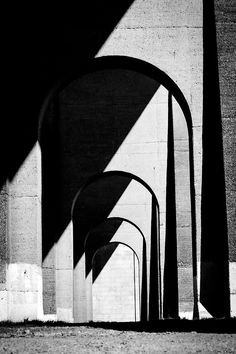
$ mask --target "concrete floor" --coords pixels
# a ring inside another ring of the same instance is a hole
[[[145,328],[137,324],[96,324],[90,326],[38,325],[27,324],[25,325],[1,325],[0,330],[0,353],[104,353],[205,353],[236,353],[236,344],[235,321],[227,322],[218,321],[214,322],[198,322],[188,321],[179,323],[175,321],[156,324],[156,331],[154,326]]]

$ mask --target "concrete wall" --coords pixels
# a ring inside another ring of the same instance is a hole
[[[42,303],[42,283],[41,254],[42,250],[41,245],[41,181],[40,177],[41,171],[41,158],[39,145],[36,144],[12,181],[8,183],[7,187],[8,193],[8,200],[7,249],[6,280],[7,300],[3,307],[7,312],[7,316],[2,319],[7,319],[13,321],[32,320],[36,318],[42,318],[43,314]]]
[[[48,106],[44,116],[40,137],[42,153],[42,224],[43,228],[41,237],[41,160],[38,144],[30,147],[13,175],[1,190],[0,200],[1,204],[0,242],[1,248],[0,289],[1,319],[20,320],[42,318],[42,283],[43,295],[44,318],[73,321],[73,270],[75,259],[81,251],[77,248],[80,235],[72,226],[71,209],[73,201],[78,190],[88,177],[105,171],[120,170],[132,173],[143,179],[154,190],[160,205],[161,268],[164,270],[166,202],[167,122],[168,113],[167,90],[145,74],[123,69],[119,71],[104,69],[98,72],[89,74],[71,83]],[[82,68],[88,58],[117,55],[140,59],[159,68],[173,79],[185,96],[192,115],[193,128],[196,202],[197,210],[197,243],[198,261],[200,261],[201,217],[202,127],[203,59],[202,27],[203,12],[202,1],[135,0],[116,23],[100,46],[95,45],[97,37],[103,37],[104,27],[96,23],[96,33],[83,44],[82,37],[91,29],[75,27],[71,33],[67,26],[61,27],[64,34],[61,44],[62,53],[50,57],[46,51],[39,68],[41,84],[35,83],[35,91],[45,98],[48,92],[64,74],[73,74]],[[228,223],[232,314],[235,314],[235,212],[234,200],[235,152],[234,129],[235,93],[233,77],[235,58],[235,22],[233,16],[233,2],[216,1],[216,20],[223,133]],[[183,112],[173,99],[175,168],[177,223],[179,302],[180,315],[191,317],[193,297],[192,288],[191,220],[189,184],[188,139]],[[150,256],[150,235],[151,205],[150,196],[144,196],[135,182],[131,182],[106,216],[120,216],[133,220],[147,237],[148,251]],[[30,113],[27,135],[31,136],[31,121],[42,106],[40,99],[31,100],[29,95],[27,106],[35,105]],[[89,200],[92,215],[102,205]],[[85,264],[84,254],[80,255],[80,260]],[[80,279],[74,273],[74,284]],[[94,52],[87,51],[91,46]]]
[[[110,258],[107,264],[93,284],[92,288],[93,306],[93,321],[112,321],[116,322],[140,321],[140,278],[138,260],[130,248],[123,245],[118,245],[118,246]],[[93,267],[96,267],[96,263],[99,262],[99,257],[104,257],[103,253],[109,245],[98,251],[94,259],[94,263]]]
[[[236,230],[235,207],[235,200],[236,196],[235,191],[236,161],[235,162],[236,150],[236,143],[235,138],[236,134],[235,113],[236,108],[235,95],[236,91],[235,86],[235,59],[236,48],[235,33],[236,29],[235,22],[235,5],[234,1],[225,2],[221,0],[215,0],[215,7],[216,25],[219,75],[220,89],[222,122],[223,134],[224,158],[226,193],[227,215],[229,250],[230,272],[231,304],[231,315],[236,315],[236,286],[235,282],[236,276],[236,239],[235,234]]]

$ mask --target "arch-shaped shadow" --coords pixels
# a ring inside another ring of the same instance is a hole
[[[119,317],[123,323],[125,315],[126,318],[127,314],[134,311],[134,316],[132,320],[130,319],[133,322],[142,321],[143,323],[144,319],[139,315],[140,311],[140,290],[141,286],[140,281],[140,261],[139,256],[135,249],[128,242],[116,241],[111,241],[100,246],[94,253],[91,260],[92,278],[92,282],[94,283],[96,279],[95,278],[104,266],[105,266],[104,261],[109,259],[116,250],[119,245],[123,245],[132,251],[133,256],[133,260],[132,264],[133,272],[132,280],[131,284],[126,282],[125,286],[118,290],[124,293],[124,290],[129,289],[127,294],[130,299],[130,295],[133,303],[132,306],[133,310],[129,308],[124,309],[125,312],[119,311]],[[112,310],[116,306],[116,302],[117,296],[115,296],[114,303],[112,300]],[[94,321],[94,308],[92,311],[92,317]],[[127,270],[129,275],[131,270],[130,266]],[[126,272],[126,271],[120,276],[123,278]],[[130,291],[132,289],[133,294],[131,297]],[[93,304],[93,300],[91,295],[91,301]],[[123,299],[122,303],[128,299]],[[91,283],[91,290],[93,294],[93,292]],[[104,298],[102,302],[106,301]],[[109,310],[109,317],[111,314]],[[91,305],[92,309],[93,307],[92,303]],[[116,321],[120,321],[117,318]],[[105,307],[108,305],[106,303]]]
[[[86,237],[84,246],[86,258],[86,277],[91,270],[92,260],[97,249],[109,243],[115,243],[112,239],[122,224],[122,223],[126,223],[130,225],[133,229],[137,230],[142,239],[141,262],[142,266],[141,295],[141,313],[140,317],[141,321],[147,321],[147,265],[146,242],[145,237],[140,228],[136,224],[129,220],[124,218],[118,217],[110,217],[96,227],[90,230]],[[93,283],[102,270],[106,263],[112,255],[116,248],[116,247],[109,249],[109,252],[105,253],[102,260],[93,273]],[[125,244],[130,247],[131,247],[140,263],[139,257],[133,246],[132,248],[128,241]],[[124,243],[124,239],[123,242],[119,239],[119,243]]]

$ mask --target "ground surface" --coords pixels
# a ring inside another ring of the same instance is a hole
[[[192,331],[151,332],[151,331],[115,329],[84,326],[43,326],[20,325],[16,326],[0,326],[0,353],[73,353],[157,353],[236,353],[236,333],[208,333]]]

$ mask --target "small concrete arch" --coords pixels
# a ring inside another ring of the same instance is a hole
[[[101,228],[105,225],[113,225],[112,233],[117,230],[117,223],[118,227],[124,222],[136,229],[141,236],[144,252],[142,257],[144,282],[142,297],[141,319],[146,322],[148,315],[147,307],[149,306],[149,313],[157,319],[161,316],[161,291],[160,258],[160,236],[159,205],[155,194],[149,185],[136,175],[123,171],[109,171],[91,177],[78,192],[75,197],[71,212],[73,224],[74,254],[74,317],[76,321],[84,322],[88,320],[86,312],[81,313],[81,306],[77,305],[86,295],[81,293],[83,287],[86,288],[85,281],[82,281],[83,273],[88,275],[91,267],[91,260],[94,250],[91,251],[89,257],[84,250],[89,241],[89,237],[93,231],[100,227]],[[145,190],[150,197],[150,222],[150,234],[148,244],[148,254],[147,256],[146,240],[144,235],[140,228],[134,222],[123,217],[108,217],[111,209],[120,197],[120,192],[123,193],[123,189],[119,190],[118,198],[113,198],[112,194],[115,189],[115,183],[118,176],[121,182],[125,180],[125,188],[127,188],[127,182],[134,180]],[[108,213],[101,213],[102,206],[98,212],[102,215],[96,214],[96,199],[90,195],[82,196],[90,186],[105,180],[113,183],[113,188],[109,188],[105,185],[99,189],[99,194],[95,189],[91,190],[100,197],[102,195],[105,200],[105,206],[107,206],[106,199],[108,199],[112,207],[108,209]],[[86,215],[86,205],[82,202],[88,200],[92,201],[92,206],[93,214],[91,215],[90,210]],[[147,270],[146,260],[151,263],[151,268]],[[148,271],[148,276],[145,275]]]
[[[118,230],[122,224],[122,223],[126,223],[127,224],[134,229],[137,230],[138,235],[142,236],[141,237],[143,247],[145,252],[146,252],[146,242],[145,237],[142,231],[135,223],[128,219],[121,217],[108,217],[108,218],[98,225],[91,229],[89,231],[85,239],[84,244],[84,249],[86,249],[87,248],[91,238],[93,238],[95,233],[96,238],[97,236],[98,238],[98,242],[91,252],[91,255],[89,260],[87,261],[91,262],[91,258],[93,253],[96,248],[100,247],[100,243],[103,244],[104,240],[101,238],[104,237],[104,229],[106,229],[106,232],[111,234],[107,236],[106,235],[105,242],[105,243],[109,242],[113,242],[111,240],[115,234]],[[110,228],[108,227],[112,225],[116,227],[108,229]],[[89,268],[86,272],[87,275],[89,271]],[[119,239],[119,243],[123,241]],[[126,243],[128,242],[126,239]],[[137,258],[140,258],[140,254],[139,257]],[[146,258],[146,253],[145,256]]]
[[[128,243],[119,241],[112,241],[98,248],[93,255],[91,264],[92,274],[89,278],[90,282],[89,287],[90,293],[88,297],[90,303],[87,304],[88,308],[88,313],[90,313],[91,321],[133,322],[142,321],[141,316],[141,266],[139,256],[134,248],[129,245]],[[108,252],[110,256],[108,263],[108,268],[105,267],[98,277],[94,281],[94,273],[99,266],[101,261]]]
[[[86,238],[84,247],[85,251],[86,275],[89,279],[90,283],[94,282],[99,274],[98,270],[91,275],[92,267],[92,260],[97,249],[98,249],[109,243],[113,243],[117,242],[126,245],[132,249],[136,255],[139,262],[140,286],[140,309],[139,307],[140,319],[142,322],[146,322],[148,314],[147,311],[148,306],[147,299],[147,261],[146,240],[140,228],[130,220],[118,217],[112,217],[105,220],[95,228],[90,230]],[[114,251],[111,251],[103,261],[104,263],[99,270],[102,272],[103,267],[112,255]],[[91,303],[91,296],[87,296],[90,301],[87,305],[90,309],[92,307]],[[91,317],[92,315],[92,311],[90,311]]]

